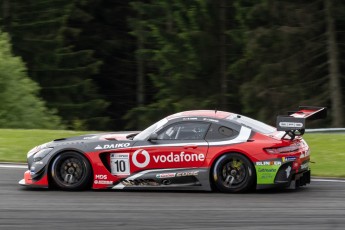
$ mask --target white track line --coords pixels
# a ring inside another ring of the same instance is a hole
[[[336,179],[312,179],[312,181],[319,182],[334,182],[339,183],[337,182],[344,183],[345,183],[345,180],[342,180],[338,179],[340,180]]]
[[[9,168],[22,169],[26,169],[29,167],[26,165],[21,165],[7,164],[0,164],[0,168]]]

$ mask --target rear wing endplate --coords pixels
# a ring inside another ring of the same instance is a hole
[[[284,139],[287,135],[290,136],[293,140],[296,136],[300,136],[304,134],[305,130],[305,124],[306,120],[313,120],[322,119],[327,117],[327,108],[325,107],[302,106],[300,106],[298,111],[290,112],[288,112],[288,115],[279,115],[277,118],[277,124],[276,122],[277,131],[284,131],[287,133],[281,138]]]

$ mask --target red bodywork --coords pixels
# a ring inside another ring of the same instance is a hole
[[[152,145],[134,146],[129,147],[105,150],[104,149],[84,152],[84,156],[88,159],[92,167],[93,173],[93,189],[101,189],[110,188],[114,184],[121,180],[129,177],[142,171],[156,169],[201,168],[211,168],[216,159],[225,153],[234,152],[244,154],[254,165],[260,161],[281,161],[283,164],[285,157],[295,157],[292,170],[296,173],[298,173],[303,162],[309,161],[309,148],[302,138],[298,137],[293,140],[289,140],[281,139],[282,132],[278,132],[266,134],[251,131],[250,137],[246,140],[226,145],[210,145],[206,141],[201,145],[193,143],[174,146],[176,145],[156,146]],[[205,117],[213,119],[224,119],[233,113],[218,111],[188,111],[168,116],[168,120],[184,117]],[[119,154],[119,156],[128,154],[130,171],[122,174],[113,175],[110,168],[110,154]],[[26,171],[24,175],[25,185],[32,185],[44,187],[48,187],[49,183],[49,179],[46,172],[41,179],[34,181],[31,178],[30,171]],[[108,134],[99,137],[99,140],[119,140],[126,141],[128,134]],[[295,146],[294,151],[274,154],[268,152],[268,149],[277,149],[291,146]],[[313,110],[301,110],[291,116],[303,116],[313,114]],[[149,157],[145,155],[145,153],[149,153]]]

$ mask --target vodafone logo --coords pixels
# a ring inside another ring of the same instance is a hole
[[[205,159],[205,155],[202,153],[184,153],[186,152],[175,153],[171,152],[170,154],[154,155],[152,156],[153,158],[153,162],[156,163],[168,163],[199,162],[203,162]],[[150,163],[151,159],[150,155],[146,150],[142,149],[138,149],[133,153],[132,157],[132,161],[135,166],[139,168],[145,168]],[[140,159],[144,158],[145,159],[143,163],[138,162],[138,155],[141,154]]]
[[[147,166],[150,162],[150,157],[149,153],[145,150],[141,149],[136,150],[133,154],[132,159],[133,164],[139,168],[143,168]],[[137,159],[137,157],[140,153],[141,154],[145,157],[145,161],[143,163],[139,163]]]

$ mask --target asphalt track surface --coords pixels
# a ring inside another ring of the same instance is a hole
[[[302,229],[345,229],[345,181],[314,181],[307,187],[296,190],[275,190],[263,191],[246,194],[227,194],[204,192],[163,192],[141,191],[135,192],[113,191],[97,191],[69,192],[38,189],[28,189],[17,184],[22,177],[25,168],[0,168],[0,229],[153,229],[234,229],[238,230],[247,229],[253,230]]]

